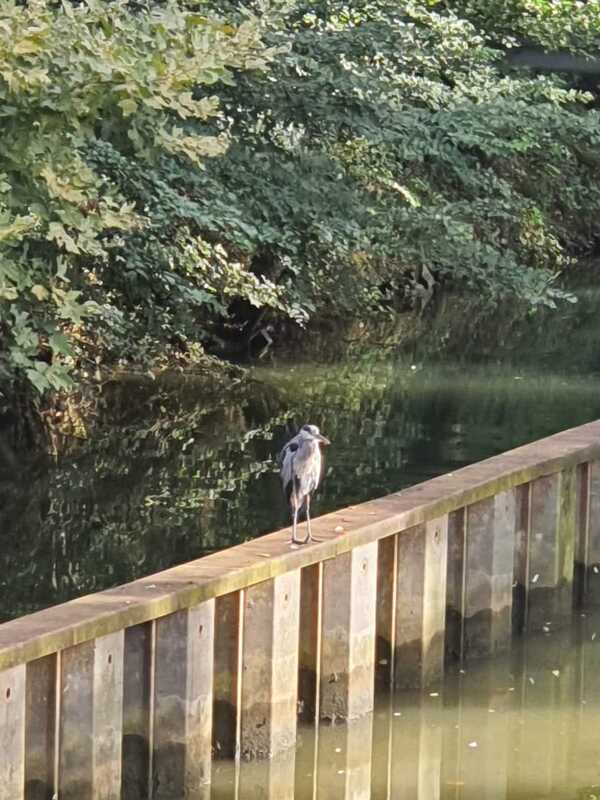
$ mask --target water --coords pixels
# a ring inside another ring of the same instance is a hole
[[[114,387],[107,393],[105,423],[92,438],[55,462],[19,456],[0,467],[0,621],[145,575],[283,526],[288,518],[272,458],[289,434],[286,422],[315,422],[334,443],[327,453],[327,474],[313,507],[317,514],[388,493],[568,427],[600,417],[600,379],[594,375],[524,371],[509,367],[419,364],[370,356],[358,361],[325,365],[310,363],[256,369],[252,382],[208,399],[191,379],[178,378],[160,392],[155,385]]]
[[[443,686],[434,687],[423,693],[402,692],[391,698],[381,697],[374,714],[348,726],[321,727],[317,736],[311,728],[302,729],[299,748],[270,764],[219,764],[214,768],[211,800],[257,800],[261,798],[307,800],[543,800],[599,800],[600,791],[600,612],[582,617],[577,613],[570,629],[515,642],[511,655],[469,665],[462,674],[457,667],[448,673]]]
[[[0,619],[6,619],[158,570],[282,526],[288,520],[272,458],[290,432],[287,423],[314,422],[334,441],[327,453],[327,474],[314,506],[324,512],[390,492],[558,431],[600,417],[600,378],[571,371],[538,373],[513,367],[420,364],[370,357],[357,362],[328,365],[307,364],[256,369],[251,385],[239,385],[223,396],[207,397],[192,380],[178,379],[165,389],[125,384],[107,392],[105,422],[91,439],[55,461],[19,456],[0,468]],[[600,788],[600,615],[575,616],[571,628],[516,643],[509,657],[449,669],[444,684],[422,693],[403,692],[392,698],[379,696],[375,714],[349,726],[300,729],[299,748],[268,764],[215,763],[210,800],[368,800],[599,800]]]

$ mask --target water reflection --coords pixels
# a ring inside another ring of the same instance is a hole
[[[106,397],[108,422],[93,440],[54,463],[20,463],[3,469],[0,455],[0,621],[92,591],[96,591],[233,544],[287,524],[287,516],[272,458],[285,438],[287,420],[316,422],[334,443],[327,453],[327,474],[314,506],[319,513],[382,495],[556,431],[600,417],[600,385],[597,378],[529,373],[510,368],[422,365],[368,358],[332,365],[307,364],[256,370],[255,381],[209,399],[183,379],[161,392],[151,387],[116,386]]]
[[[447,676],[444,686],[422,693],[402,692],[391,698],[382,698],[374,714],[348,726],[322,727],[316,735],[310,728],[302,728],[298,749],[280,761],[239,765],[218,763],[213,774],[212,800],[252,800],[256,798],[308,800],[537,800],[596,800],[600,793],[600,612],[586,617],[575,616],[572,629],[517,642],[511,656],[470,666],[464,674],[456,670]]]

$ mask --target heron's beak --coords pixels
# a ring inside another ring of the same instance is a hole
[[[321,443],[325,445],[329,445],[332,443],[327,438],[320,434],[315,438]]]

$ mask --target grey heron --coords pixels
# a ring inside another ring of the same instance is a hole
[[[321,445],[330,445],[329,440],[321,434],[318,427],[307,423],[300,430],[282,449],[278,459],[283,489],[289,502],[292,514],[292,543],[299,544],[305,544],[312,540],[310,514],[310,499],[320,483],[322,463]],[[304,505],[306,509],[307,534],[304,540],[297,540],[296,535],[298,515]]]

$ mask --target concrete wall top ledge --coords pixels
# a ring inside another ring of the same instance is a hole
[[[321,542],[291,550],[289,545],[290,529],[286,528],[239,545],[102,592],[86,596],[7,622],[0,626],[0,670],[47,655],[79,643],[192,606],[202,601],[244,588],[283,573],[326,560],[355,547],[402,531],[534,479],[580,463],[600,458],[600,424],[598,420],[523,446],[387,496],[320,517],[313,522],[313,532]]]

